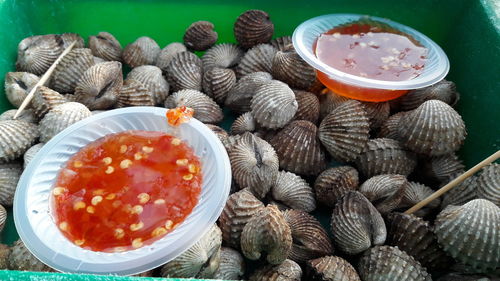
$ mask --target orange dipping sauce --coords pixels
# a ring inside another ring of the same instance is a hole
[[[179,139],[165,133],[148,131],[127,131],[108,135],[93,142],[84,147],[70,159],[58,175],[55,186],[52,191],[52,213],[56,223],[63,234],[76,245],[93,251],[116,252],[131,250],[150,244],[169,233],[190,214],[198,202],[202,184],[201,163],[190,147]]]

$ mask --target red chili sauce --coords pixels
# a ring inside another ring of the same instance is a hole
[[[76,245],[93,251],[116,252],[131,250],[150,244],[169,233],[190,214],[198,201],[202,184],[201,163],[191,148],[181,140],[165,133],[148,131],[127,131],[108,135],[93,142],[84,147],[68,161],[57,177],[55,186],[52,191],[52,213],[59,228],[66,237]]]

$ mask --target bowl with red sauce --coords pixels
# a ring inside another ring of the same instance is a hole
[[[391,100],[403,95],[410,90],[425,87],[438,82],[444,78],[449,70],[449,61],[443,50],[429,38],[421,33],[407,26],[383,18],[353,14],[332,14],[316,17],[308,20],[299,25],[294,32],[292,38],[294,47],[299,55],[316,70],[317,78],[328,88],[336,93],[346,97],[365,101],[378,102]]]
[[[205,125],[194,118],[177,126],[170,126],[166,119],[167,109],[152,107],[130,107],[97,114],[71,126],[47,142],[28,166],[20,180],[15,194],[14,217],[17,230],[26,247],[41,261],[58,270],[65,272],[126,275],[140,273],[159,266],[173,259],[186,250],[200,238],[218,218],[228,197],[231,180],[231,170],[228,156],[217,136]]]

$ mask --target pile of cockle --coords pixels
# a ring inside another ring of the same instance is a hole
[[[103,32],[89,37],[87,46],[78,34],[31,36],[19,42],[16,72],[6,73],[5,90],[10,103],[18,107],[31,89],[68,45],[76,39],[76,46],[57,66],[49,82],[37,89],[28,109],[16,120],[11,120],[15,110],[6,111],[0,117],[0,181],[0,204],[11,206],[17,182],[25,166],[47,141],[71,124],[104,110],[130,106],[163,106],[170,108],[184,105],[194,109],[195,117],[206,124],[219,136],[230,157],[233,179],[232,192],[218,221],[197,243],[179,257],[158,269],[156,273],[164,277],[267,280],[431,280],[431,275],[440,280],[472,280],[498,273],[500,262],[500,165],[492,164],[413,215],[401,213],[462,173],[465,167],[455,154],[465,140],[466,132],[462,117],[452,108],[459,98],[453,82],[443,81],[423,89],[415,90],[392,102],[373,103],[350,100],[324,89],[316,79],[315,71],[295,53],[290,36],[273,38],[274,26],[266,12],[252,9],[240,15],[233,26],[237,44],[226,43],[216,44],[218,38],[212,23],[205,21],[194,22],[186,31],[182,43],[174,42],[162,49],[152,38],[142,37],[123,48],[111,33]],[[2,268],[25,270],[51,270],[31,255],[19,240],[12,247],[0,246],[0,264]],[[224,120],[223,107],[239,115],[227,131],[215,125]],[[331,217],[329,233],[312,214],[318,206]],[[133,68],[123,80],[122,62]],[[3,206],[0,210],[1,227],[6,216]],[[205,51],[199,58],[193,51]]]

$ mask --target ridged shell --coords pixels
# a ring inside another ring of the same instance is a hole
[[[223,105],[229,92],[235,85],[237,80],[234,71],[230,69],[214,67],[209,70],[205,72],[203,78],[202,87],[204,91],[209,97],[213,98],[216,102]]]
[[[33,74],[26,72],[8,72],[5,76],[5,94],[8,100],[14,107],[19,108],[22,103],[28,94],[35,85],[39,81],[39,77]]]
[[[240,248],[240,237],[244,227],[246,224],[259,209],[264,208],[263,203],[254,196],[249,189],[244,189],[230,195],[222,212],[219,218],[219,225],[221,230],[224,243],[229,246],[238,249]]]
[[[77,48],[73,49],[61,59],[60,63],[56,66],[54,71],[51,77],[50,84],[50,88],[58,92],[63,93],[70,93],[74,92],[76,85],[87,69],[94,65],[94,61],[93,56],[90,49],[84,48]]]
[[[326,256],[324,257],[318,258],[307,262],[306,275],[310,281],[361,281],[356,271],[352,265],[348,262],[340,257],[332,256]]]
[[[462,205],[472,200],[477,198],[477,179],[476,175],[471,177],[464,180],[464,181],[445,193],[443,196],[441,204],[441,208],[445,209],[444,208],[449,205]]]
[[[288,258],[298,263],[303,263],[309,260],[331,254],[333,251],[332,243],[325,230],[317,219],[303,211],[299,210],[286,210],[283,214],[285,219],[290,227],[292,234],[293,242],[291,251]]]
[[[257,124],[255,120],[250,112],[248,112],[241,115],[237,118],[235,120],[232,124],[230,128],[230,134],[234,135],[238,134],[242,134],[246,132],[252,132],[256,130]]]
[[[294,90],[296,101],[297,99],[298,107],[297,111],[293,119],[296,120],[306,120],[316,124],[319,118],[319,113],[320,105],[319,100],[315,94],[309,92],[303,91]]]
[[[85,43],[83,38],[78,34],[76,33],[62,33],[60,35],[63,42],[63,49],[65,49],[74,41],[76,41],[74,48],[83,48],[85,47]]]
[[[28,37],[22,40],[18,45],[16,68],[19,71],[24,71],[32,73],[36,75],[40,75],[44,74],[57,58],[64,50],[63,45],[64,43],[60,35],[49,34],[47,35],[40,35]]]
[[[110,108],[115,104],[121,88],[123,84],[122,67],[121,63],[116,61],[109,62],[105,62],[94,65],[87,69],[77,84],[75,90],[75,100],[85,105],[91,110],[101,110]]]
[[[9,246],[4,244],[0,244],[0,269],[4,270],[7,269],[8,269],[9,264],[9,259],[10,251],[11,251]]]
[[[121,45],[117,39],[111,34],[107,32],[100,32],[95,36],[89,36],[88,42],[89,46],[94,56],[101,58],[107,61],[121,61],[122,49]]]
[[[292,243],[292,239],[291,230],[286,221],[283,215],[275,205],[269,205],[257,211],[244,227],[241,236],[241,249],[245,257],[251,260],[258,260],[264,252],[267,253],[266,261],[272,264],[280,264],[285,261],[291,251]]]
[[[295,51],[292,47],[285,50],[276,52],[272,62],[271,74],[272,74],[274,78],[282,81],[286,83],[292,88],[304,90],[310,90],[317,82],[315,69],[302,59]]]
[[[449,273],[440,277],[437,281],[498,281],[499,279],[492,276],[488,276],[474,275],[462,273],[452,272],[454,273]]]
[[[331,112],[322,120],[318,130],[318,134],[319,138],[332,157],[343,162],[352,162],[358,157],[366,146],[369,138],[369,120],[366,112],[363,106],[359,101],[351,100],[343,103]]]
[[[348,192],[358,188],[359,182],[358,174],[357,170],[349,166],[342,166],[338,167],[330,168],[321,173],[316,179],[314,186],[317,201],[326,206],[330,207],[334,207],[337,201]]]
[[[455,83],[445,80],[441,80],[441,81],[433,85],[420,89],[413,90],[403,96],[399,99],[400,105],[400,110],[405,111],[412,110],[418,107],[423,103],[428,100],[439,100],[444,102],[452,106],[456,104],[460,98],[460,96],[456,89]]]
[[[240,140],[242,136],[240,135],[229,135],[223,142],[223,144],[228,154],[231,152],[231,151],[236,145]],[[233,179],[234,181],[234,176]],[[256,136],[255,134],[254,136]]]
[[[494,270],[500,268],[500,208],[490,201],[483,199],[475,199],[461,206],[449,206],[438,215],[435,221],[435,231],[439,243],[447,253],[457,260],[478,270],[478,272],[486,272],[490,270]]]
[[[384,138],[376,138],[368,141],[366,147],[356,160],[355,162],[358,169],[365,177],[370,177],[381,174],[399,174],[407,176],[412,172],[416,165],[416,158],[414,154],[404,149],[396,140]]]
[[[202,89],[202,83],[203,73],[202,62],[200,58],[194,54],[190,52],[181,52],[174,55],[166,69],[167,75],[167,80],[173,91],[178,91],[184,89],[189,89],[198,90],[198,91]]]
[[[186,89],[174,93],[167,98],[165,102],[165,107],[170,108],[174,108],[182,106],[186,106],[192,108],[194,111],[194,117],[200,121],[206,123],[217,123],[221,122],[224,116],[223,115],[222,109],[218,106],[216,102],[206,95],[196,90]]]
[[[366,112],[370,122],[370,129],[374,130],[382,126],[390,114],[390,106],[388,102],[377,102],[379,103],[371,102],[362,102],[362,104]]]
[[[284,127],[294,116],[298,108],[298,104],[295,98],[293,91],[284,83],[276,80],[272,80],[258,88],[250,104],[252,114],[257,122],[257,123],[266,128],[276,129]]]
[[[213,277],[214,279],[229,280],[240,280],[243,276],[245,272],[245,263],[243,258],[241,254],[237,251],[231,248],[227,247],[222,247],[220,257],[220,264]]]
[[[458,150],[463,143],[466,135],[465,125],[460,115],[454,109],[444,102],[437,100],[430,100],[425,102],[416,109],[403,116],[398,124],[400,128],[399,132],[402,142],[406,147],[415,152],[432,156],[444,155]]]
[[[291,43],[292,45],[292,37],[290,36],[281,36],[283,37],[278,37],[270,41],[270,44],[278,50],[281,51],[283,51],[288,48]]]
[[[399,281],[403,280],[408,281],[432,281],[431,277],[420,264],[420,263],[406,253],[400,250],[396,247],[386,246],[377,246],[364,253],[360,260],[358,268],[358,272],[362,280],[367,281]]]
[[[36,258],[25,246],[21,239],[18,239],[11,248],[11,252],[9,256],[9,270],[34,271],[44,271],[49,272],[54,271]]]
[[[493,163],[483,168],[481,173],[477,179],[477,187],[476,187],[478,198],[487,199],[495,204],[500,207],[500,165]]]
[[[0,164],[0,204],[4,206],[12,206],[14,196],[18,182],[23,170],[21,165],[17,163],[9,163],[5,164]]]
[[[234,25],[234,34],[237,41],[242,47],[247,49],[261,43],[266,43],[270,41],[274,32],[274,25],[270,19],[269,15],[265,12],[260,10],[248,10],[240,15],[237,19]]]
[[[216,125],[210,124],[204,124],[208,127],[215,133],[221,142],[225,142],[224,141],[229,135],[224,129]]]
[[[161,69],[156,66],[150,65],[144,65],[135,68],[131,70],[127,76],[127,79],[132,79],[136,80],[140,82],[153,94],[153,98],[156,105],[163,104],[168,95],[169,91],[169,85],[165,78],[163,77]]]
[[[94,64],[96,64],[105,62],[107,61],[103,59],[95,56],[93,56]]]
[[[39,86],[36,90],[33,97],[32,102],[32,107],[34,111],[35,115],[37,115],[40,119],[44,117],[46,113],[50,110],[50,108],[60,104],[62,104],[68,101],[66,97],[51,89],[47,87],[43,86]]]
[[[91,111],[87,107],[82,104],[75,102],[69,102],[57,106],[50,110],[44,117],[40,122],[39,128],[40,130],[40,141],[46,143],[53,137],[57,134],[71,125],[92,115]]]
[[[117,100],[117,107],[140,106],[154,106],[154,99],[153,94],[145,85],[138,81],[133,79],[125,79]]]
[[[392,213],[388,215],[388,234],[386,244],[392,246],[396,246],[400,249],[413,257],[425,267],[430,268],[434,268],[444,269],[452,263],[451,258],[448,257],[438,244],[437,239],[429,223],[419,217],[402,213]]]
[[[235,70],[238,77],[240,77],[256,72],[266,72],[271,73],[273,61],[275,55],[277,51],[274,47],[268,44],[260,44],[247,51],[240,61]]]
[[[359,191],[369,200],[370,200],[381,214],[385,214],[390,212],[398,207],[402,200],[409,183],[404,175],[388,174],[384,174],[369,178],[360,186]]]
[[[173,42],[164,47],[160,52],[157,58],[155,65],[160,68],[163,72],[166,72],[169,64],[173,58],[173,57],[179,53],[187,51],[187,49],[185,45],[179,42]]]
[[[445,184],[452,180],[458,175],[465,172],[465,166],[455,153],[445,155],[428,158],[426,162],[425,160],[423,169],[426,176],[427,177],[438,180],[440,183]]]
[[[44,143],[39,143],[32,146],[24,153],[23,160],[23,167],[26,168],[31,161],[44,145]]]
[[[399,123],[401,119],[406,113],[407,112],[400,112],[395,114],[394,114],[387,118],[381,126],[377,136],[380,138],[388,138],[396,140],[399,140]]]
[[[253,98],[258,88],[272,80],[272,76],[266,72],[256,72],[247,75],[238,80],[235,86],[229,91],[225,101],[225,106],[238,113],[243,113],[247,112],[251,110],[250,106],[252,98]]]
[[[359,192],[355,191],[350,191],[337,201],[331,219],[331,224],[333,239],[337,248],[350,255],[358,254],[366,250],[375,245],[383,245],[386,239],[386,227],[381,215],[368,199]]]
[[[400,204],[399,204],[398,208],[408,208],[412,207],[429,196],[435,192],[428,186],[415,182],[409,182],[404,191],[404,194]],[[436,198],[430,202],[424,207],[418,211],[414,213],[417,216],[424,216],[428,214],[431,210],[439,207],[441,202],[441,198]]]
[[[343,103],[350,100],[350,99],[347,98],[339,95],[329,90],[323,92],[319,95],[320,105],[320,119],[324,118],[331,112]]]
[[[3,231],[7,217],[7,212],[5,208],[1,205],[0,206],[0,234]]]
[[[300,281],[302,276],[302,269],[298,264],[291,260],[286,259],[282,264],[276,265],[267,265],[263,267],[258,269],[250,276],[249,281]]]
[[[23,121],[34,124],[38,123],[38,119],[37,117],[31,109],[24,109],[19,116],[15,119],[14,118],[15,115],[17,111],[17,109],[12,109],[10,110],[4,111],[0,116],[0,121],[11,120],[18,120]]]
[[[132,43],[127,45],[124,49],[122,55],[123,61],[128,65],[133,68],[143,65],[155,65],[156,60],[160,52],[160,47],[153,39],[149,37],[144,36],[138,38]]]
[[[205,71],[207,71],[215,67],[222,68],[233,68],[239,63],[245,52],[238,46],[234,44],[228,43],[223,43],[221,44],[217,44],[212,47],[206,51],[202,57],[203,67]]]
[[[0,163],[5,162],[16,159],[24,153],[35,141],[39,136],[39,131],[37,125],[23,121],[17,120],[7,120],[3,121],[0,121]]]
[[[214,26],[212,22],[206,21],[198,21],[191,24],[186,31],[183,37],[183,40],[186,47],[192,50],[201,51],[207,50],[214,45],[218,38],[218,35],[216,31],[214,31]]]
[[[303,120],[293,121],[280,131],[270,140],[270,144],[274,147],[280,161],[280,167],[285,170],[302,175],[317,175],[326,168],[326,160],[325,153],[320,144],[317,134],[317,128],[313,123]]]
[[[313,190],[306,181],[299,176],[289,172],[283,171],[279,171],[276,181],[271,189],[273,199],[283,204],[289,208],[298,210],[302,210],[306,212],[311,212],[316,209],[316,202]]]

